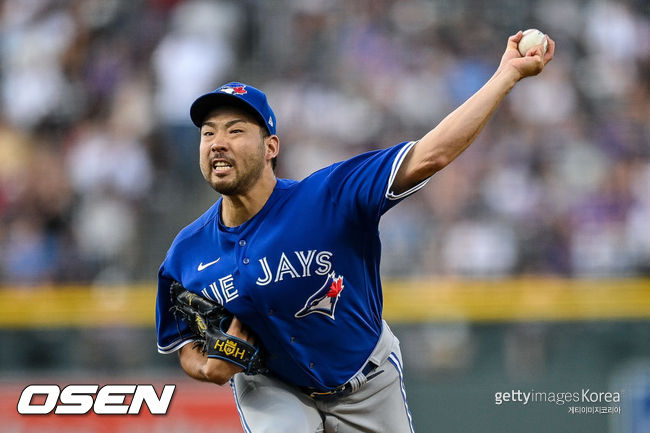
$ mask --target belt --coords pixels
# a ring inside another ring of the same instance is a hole
[[[317,388],[303,387],[302,391],[309,395],[309,397],[316,399],[327,400],[345,395],[351,394],[352,393],[359,389],[359,385],[353,387],[353,381],[355,381],[360,374],[356,374],[351,380],[336,388],[328,391],[319,391]],[[365,378],[378,366],[373,363],[368,361],[361,371],[361,373],[364,377],[364,384],[365,382]]]

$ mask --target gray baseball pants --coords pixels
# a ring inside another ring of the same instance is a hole
[[[369,373],[367,378],[360,372],[350,381],[355,381],[355,392],[327,399],[313,398],[297,387],[285,383],[275,378],[263,375],[248,376],[241,374],[234,375],[231,384],[244,433],[414,433],[411,416],[407,403],[403,378],[401,353],[398,340],[384,321],[381,338],[368,360],[379,366]]]

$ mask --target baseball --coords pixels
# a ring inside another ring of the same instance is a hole
[[[518,45],[518,49],[521,55],[524,56],[526,55],[527,51],[534,47],[534,46],[542,44],[543,54],[547,51],[548,42],[546,36],[540,30],[534,29],[529,29],[524,31],[521,39]]]

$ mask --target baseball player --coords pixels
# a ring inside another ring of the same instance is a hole
[[[274,432],[414,432],[404,387],[402,358],[398,341],[382,317],[382,294],[379,270],[380,256],[379,219],[386,211],[424,186],[433,174],[447,165],[470,145],[510,89],[522,78],[538,74],[553,57],[555,44],[549,37],[547,52],[537,45],[522,57],[517,48],[522,32],[510,37],[500,64],[492,78],[475,94],[418,141],[407,141],[389,148],[365,153],[322,169],[299,181],[276,178],[273,164],[280,148],[276,119],[264,93],[247,84],[232,82],[198,98],[189,109],[192,121],[200,130],[200,169],[207,182],[221,195],[214,205],[176,236],[160,269],[156,317],[159,353],[179,352],[182,369],[192,378],[231,386],[245,433]],[[263,349],[267,374],[243,375],[241,366],[197,349],[187,325],[170,314],[169,286],[175,281],[193,293],[221,304],[234,316],[226,333]]]

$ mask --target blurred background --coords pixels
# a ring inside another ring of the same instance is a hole
[[[277,176],[300,179],[316,169],[359,153],[421,137],[487,81],[498,64],[508,36],[520,29],[539,28],[557,41],[556,57],[538,78],[524,80],[511,92],[473,146],[411,198],[384,216],[381,226],[386,297],[385,314],[402,341],[413,418],[417,431],[650,432],[650,4],[644,0],[492,0],[231,0],[0,0],[0,404],[12,422],[0,428],[2,432],[46,431],[31,418],[13,416],[20,389],[36,380],[56,382],[182,383],[176,357],[156,354],[153,315],[156,271],[176,233],[218,199],[198,171],[198,131],[189,120],[189,106],[197,96],[235,79],[264,89],[277,116],[281,148]],[[624,391],[621,414],[570,414],[567,407],[541,403],[533,407],[494,405],[495,392],[533,389],[547,392]],[[188,383],[188,406],[176,424],[128,421],[110,431],[186,431],[198,403],[220,402],[231,425],[210,431],[239,431],[229,392]],[[79,427],[79,431],[103,431],[100,422]],[[77,431],[67,422],[48,431]]]

